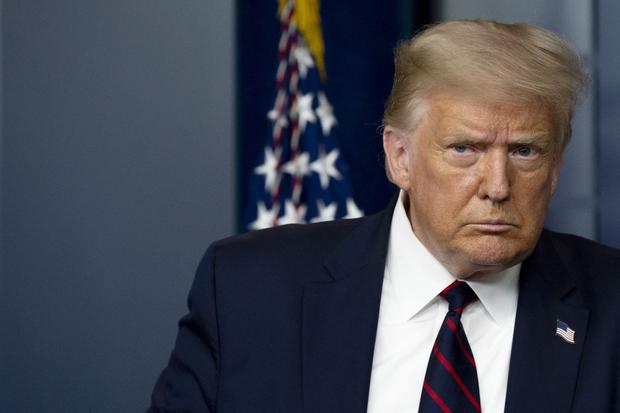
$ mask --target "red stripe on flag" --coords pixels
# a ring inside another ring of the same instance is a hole
[[[433,349],[433,352],[437,358],[446,369],[452,376],[458,385],[470,401],[476,410],[479,412],[481,411],[480,404],[467,388],[453,367],[449,362],[439,351],[436,344]]]
[[[451,411],[448,406],[444,403],[440,396],[430,387],[426,381],[425,381],[423,385],[424,390],[428,393],[428,394],[437,404],[442,410],[445,413],[451,413]]]

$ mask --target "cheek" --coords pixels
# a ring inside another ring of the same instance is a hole
[[[543,226],[547,213],[549,204],[552,194],[552,180],[550,175],[541,174],[537,176],[534,176],[519,180],[514,186],[512,191],[513,197],[512,205],[520,217],[522,223],[532,231]]]
[[[474,170],[451,170],[447,168],[442,173],[438,174],[431,179],[428,191],[432,196],[440,200],[445,204],[444,207],[453,211],[458,211],[466,207],[476,195],[480,183],[480,179]]]
[[[466,211],[470,200],[472,196],[471,193],[469,180],[460,175],[451,176],[451,174],[430,176],[425,180],[418,179],[417,185],[414,185],[410,194],[413,201],[413,205],[418,214],[418,219],[424,221],[437,232],[441,232],[448,231],[458,223],[460,218]]]
[[[547,205],[553,193],[553,178],[550,172],[542,172],[540,173],[522,176],[518,176],[515,184],[513,188],[513,193],[518,203],[524,207],[531,206],[536,206]]]

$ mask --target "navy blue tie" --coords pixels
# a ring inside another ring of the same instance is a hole
[[[440,296],[447,300],[449,304],[449,310],[446,315],[433,347],[428,364],[420,402],[419,413],[465,413],[481,411],[477,373],[473,355],[461,323],[461,314],[467,305],[477,300],[477,296],[465,282],[455,281],[440,293]]]

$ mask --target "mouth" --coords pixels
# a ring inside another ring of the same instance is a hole
[[[510,222],[503,220],[483,220],[481,221],[475,222],[468,224],[469,227],[480,232],[485,233],[493,233],[495,234],[507,232],[518,227]]]

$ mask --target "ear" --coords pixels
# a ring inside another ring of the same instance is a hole
[[[410,164],[409,147],[407,138],[403,132],[390,126],[385,126],[383,134],[383,144],[385,155],[386,169],[390,180],[400,188],[407,191],[411,185],[410,178]]]

